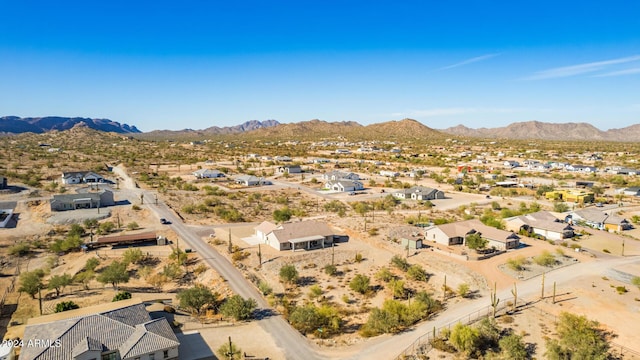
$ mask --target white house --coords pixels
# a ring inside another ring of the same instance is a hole
[[[216,178],[225,177],[224,173],[221,172],[217,170],[205,169],[200,169],[192,173],[195,177],[199,179],[210,178]]]
[[[402,189],[392,193],[393,196],[399,199],[428,200],[444,199],[445,195],[443,191],[437,189],[421,186],[415,186],[408,189]]]
[[[348,180],[339,180],[335,181],[329,181],[325,183],[324,188],[336,191],[344,192],[348,192],[364,190],[364,187],[362,183],[358,181]]]
[[[98,174],[94,172],[90,171],[85,171],[83,172],[63,172],[62,177],[62,184],[67,184],[94,183],[103,182],[104,178]]]
[[[304,221],[289,223],[285,223],[278,225],[266,221],[255,227],[256,236],[264,243],[280,251],[285,250],[293,250],[302,249],[309,250],[315,248],[322,248],[333,243],[334,233],[326,224],[316,221]]]
[[[239,176],[235,178],[235,182],[246,186],[270,185],[272,183],[271,182],[262,178],[257,177],[249,175],[242,175],[244,176]]]

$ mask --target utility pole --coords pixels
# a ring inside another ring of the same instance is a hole
[[[258,253],[257,253],[259,260],[259,267],[261,267],[262,263],[262,256],[260,244],[258,244]]]

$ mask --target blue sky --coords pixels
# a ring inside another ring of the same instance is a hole
[[[356,121],[365,124],[412,117],[437,130],[460,124],[475,128],[503,126],[516,121],[588,122],[601,129],[620,128],[640,122],[640,2],[632,1],[510,1],[275,1],[58,1],[0,0],[0,115],[35,116],[55,115],[106,118],[135,125],[144,131],[235,125],[251,119],[297,122],[316,118],[329,121]]]

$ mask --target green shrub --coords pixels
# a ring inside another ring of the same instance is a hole
[[[407,261],[407,260],[397,255],[394,255],[391,260],[391,264],[397,268],[405,272],[409,269],[410,265]]]
[[[56,304],[54,312],[57,313],[75,309],[78,309],[79,307],[77,304],[72,301],[64,301]]]
[[[539,265],[548,267],[552,266],[556,264],[556,260],[553,254],[552,254],[547,250],[545,250],[539,255],[533,258],[534,262]]]
[[[132,294],[130,292],[124,291],[120,291],[113,297],[112,302],[115,302],[132,298]]]
[[[334,265],[329,264],[324,267],[324,270],[326,274],[332,276],[336,274],[337,272],[337,267]]]

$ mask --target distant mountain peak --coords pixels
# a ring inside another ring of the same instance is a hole
[[[123,124],[107,119],[96,119],[77,117],[60,117],[56,116],[38,117],[32,117],[22,118],[15,116],[0,117],[0,132],[13,133],[22,133],[27,132],[42,133],[54,130],[62,131],[71,129],[77,126],[85,126],[92,129],[106,132],[125,133],[141,133],[135,126]]]
[[[281,124],[276,120],[269,119],[271,120],[258,121],[260,120],[251,120],[247,121],[242,124],[234,126],[222,127],[215,126],[204,129],[203,132],[209,134],[229,134],[246,132],[264,128],[273,127]]]

